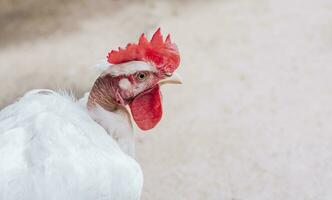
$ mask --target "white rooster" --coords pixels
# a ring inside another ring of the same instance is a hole
[[[17,102],[3,109],[0,113],[0,200],[136,200],[140,198],[143,182],[143,177],[139,164],[133,159],[134,149],[133,129],[131,122],[132,117],[141,130],[147,130],[152,128],[160,121],[162,113],[160,85],[167,83],[182,83],[174,72],[180,63],[179,53],[175,44],[171,43],[169,35],[164,42],[159,28],[149,42],[143,33],[137,44],[128,44],[125,49],[113,50],[108,55],[108,65],[96,81],[90,92],[81,99],[77,101],[69,95],[60,94],[50,90],[35,90],[28,92]]]

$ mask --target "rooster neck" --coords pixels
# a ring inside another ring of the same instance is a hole
[[[117,110],[119,106],[114,99],[115,93],[115,91],[112,82],[111,77],[107,76],[100,76],[95,82],[88,97],[87,106],[88,110],[92,110],[93,109],[98,105],[102,107],[104,109],[110,112],[113,112]]]
[[[110,82],[105,81],[99,77],[92,88],[90,93],[85,95],[80,101],[86,106],[90,116],[95,121],[104,128],[107,132],[118,144],[122,151],[129,155],[133,157],[134,155],[134,136],[132,123],[130,114],[126,108],[118,104],[113,98],[114,95],[110,92],[114,91]]]

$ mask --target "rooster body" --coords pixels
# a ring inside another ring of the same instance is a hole
[[[51,91],[39,90],[28,93],[16,103],[9,106],[0,112],[0,199],[13,200],[41,200],[48,199],[52,200],[67,199],[93,200],[104,199],[120,200],[125,199],[139,199],[143,183],[143,178],[141,170],[137,162],[121,150],[116,141],[108,135],[106,131],[90,117],[85,107],[68,95],[61,95]],[[117,126],[115,122],[110,122],[113,126]]]

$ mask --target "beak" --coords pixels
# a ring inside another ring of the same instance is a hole
[[[175,72],[172,74],[171,74],[167,77],[159,81],[159,85],[170,84],[182,84],[182,79],[180,75]]]

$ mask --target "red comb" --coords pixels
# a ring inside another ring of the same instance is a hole
[[[108,57],[107,58],[109,63],[114,64],[118,64],[130,61],[143,61],[151,63],[161,72],[164,73],[170,72],[171,73],[178,67],[180,60],[180,56],[176,44],[172,43],[171,44],[170,35],[167,36],[165,41],[163,41],[163,36],[161,35],[160,28],[154,33],[150,42],[147,40],[144,34],[140,36],[138,44],[133,44],[129,43],[124,50],[120,46],[118,51],[114,50],[108,53]]]

